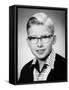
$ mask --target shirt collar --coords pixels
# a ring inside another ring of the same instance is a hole
[[[54,68],[54,66],[55,58],[56,55],[53,49],[52,51],[48,57],[45,63],[46,64],[52,68],[53,70]],[[37,59],[35,58],[34,57],[32,64],[32,65],[35,64]]]

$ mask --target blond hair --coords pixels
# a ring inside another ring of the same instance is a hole
[[[51,18],[50,17],[49,18],[47,14],[40,12],[41,13],[37,13],[31,16],[28,21],[27,24],[27,32],[28,34],[28,30],[31,26],[32,25],[36,24],[37,25],[44,25],[50,29],[53,34],[54,34],[54,24]]]

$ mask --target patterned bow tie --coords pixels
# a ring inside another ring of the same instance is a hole
[[[41,70],[40,72],[39,66],[38,59],[35,64],[32,66],[37,69],[40,74],[44,69],[46,69],[48,65],[46,64],[45,63]]]

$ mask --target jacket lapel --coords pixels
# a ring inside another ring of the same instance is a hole
[[[52,68],[51,71],[48,76],[47,81],[53,81],[54,79],[54,70]]]

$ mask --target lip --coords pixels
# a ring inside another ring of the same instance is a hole
[[[43,54],[45,50],[46,49],[39,49],[35,51],[39,54]]]

